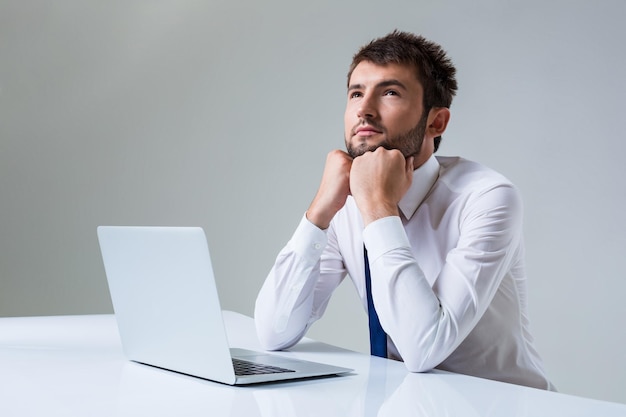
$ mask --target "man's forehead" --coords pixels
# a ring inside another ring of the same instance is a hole
[[[387,80],[393,79],[407,83],[417,83],[421,88],[421,83],[417,74],[417,70],[413,64],[393,63],[380,64],[365,60],[357,64],[350,76],[348,87],[355,84],[376,83]]]

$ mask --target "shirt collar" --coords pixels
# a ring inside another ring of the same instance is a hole
[[[428,193],[438,178],[440,166],[438,161],[433,154],[426,162],[415,170],[414,169],[412,183],[409,189],[399,202],[398,206],[406,219],[410,219],[413,215]]]

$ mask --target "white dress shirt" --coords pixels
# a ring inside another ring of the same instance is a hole
[[[401,215],[376,220],[365,228],[358,208],[351,197],[333,219],[327,231],[319,229],[304,217],[286,247],[281,251],[258,296],[255,311],[255,320],[260,341],[268,351],[288,348],[301,340],[310,325],[323,315],[332,293],[347,275],[351,278],[367,312],[364,268],[363,245],[367,247],[371,271],[373,300],[382,326],[388,336],[388,357],[403,361],[411,372],[421,372],[435,368],[544,389],[553,388],[544,373],[540,357],[533,346],[527,313],[527,294],[522,233],[522,204],[517,190],[505,177],[481,165],[461,158],[434,156],[414,172],[412,185],[399,204]]]

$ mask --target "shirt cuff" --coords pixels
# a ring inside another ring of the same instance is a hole
[[[327,238],[326,231],[321,229],[309,221],[304,214],[289,243],[294,252],[311,263],[315,263],[320,259],[321,255],[327,244]]]
[[[368,257],[371,263],[378,258],[388,252],[400,248],[410,248],[410,244],[401,220],[399,216],[389,216],[377,220],[369,224],[363,231],[363,240],[368,252]]]

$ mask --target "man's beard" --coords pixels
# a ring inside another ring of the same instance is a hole
[[[377,144],[369,146],[364,142],[355,145],[354,147],[347,137],[345,140],[348,154],[353,158],[360,156],[369,151],[373,151],[380,147],[390,150],[395,149],[400,150],[404,157],[417,156],[420,152],[424,138],[426,127],[428,112],[424,112],[417,125],[409,131],[391,138],[387,138],[381,142]],[[364,122],[372,126],[378,130],[382,130],[380,126],[369,120],[365,119]]]

